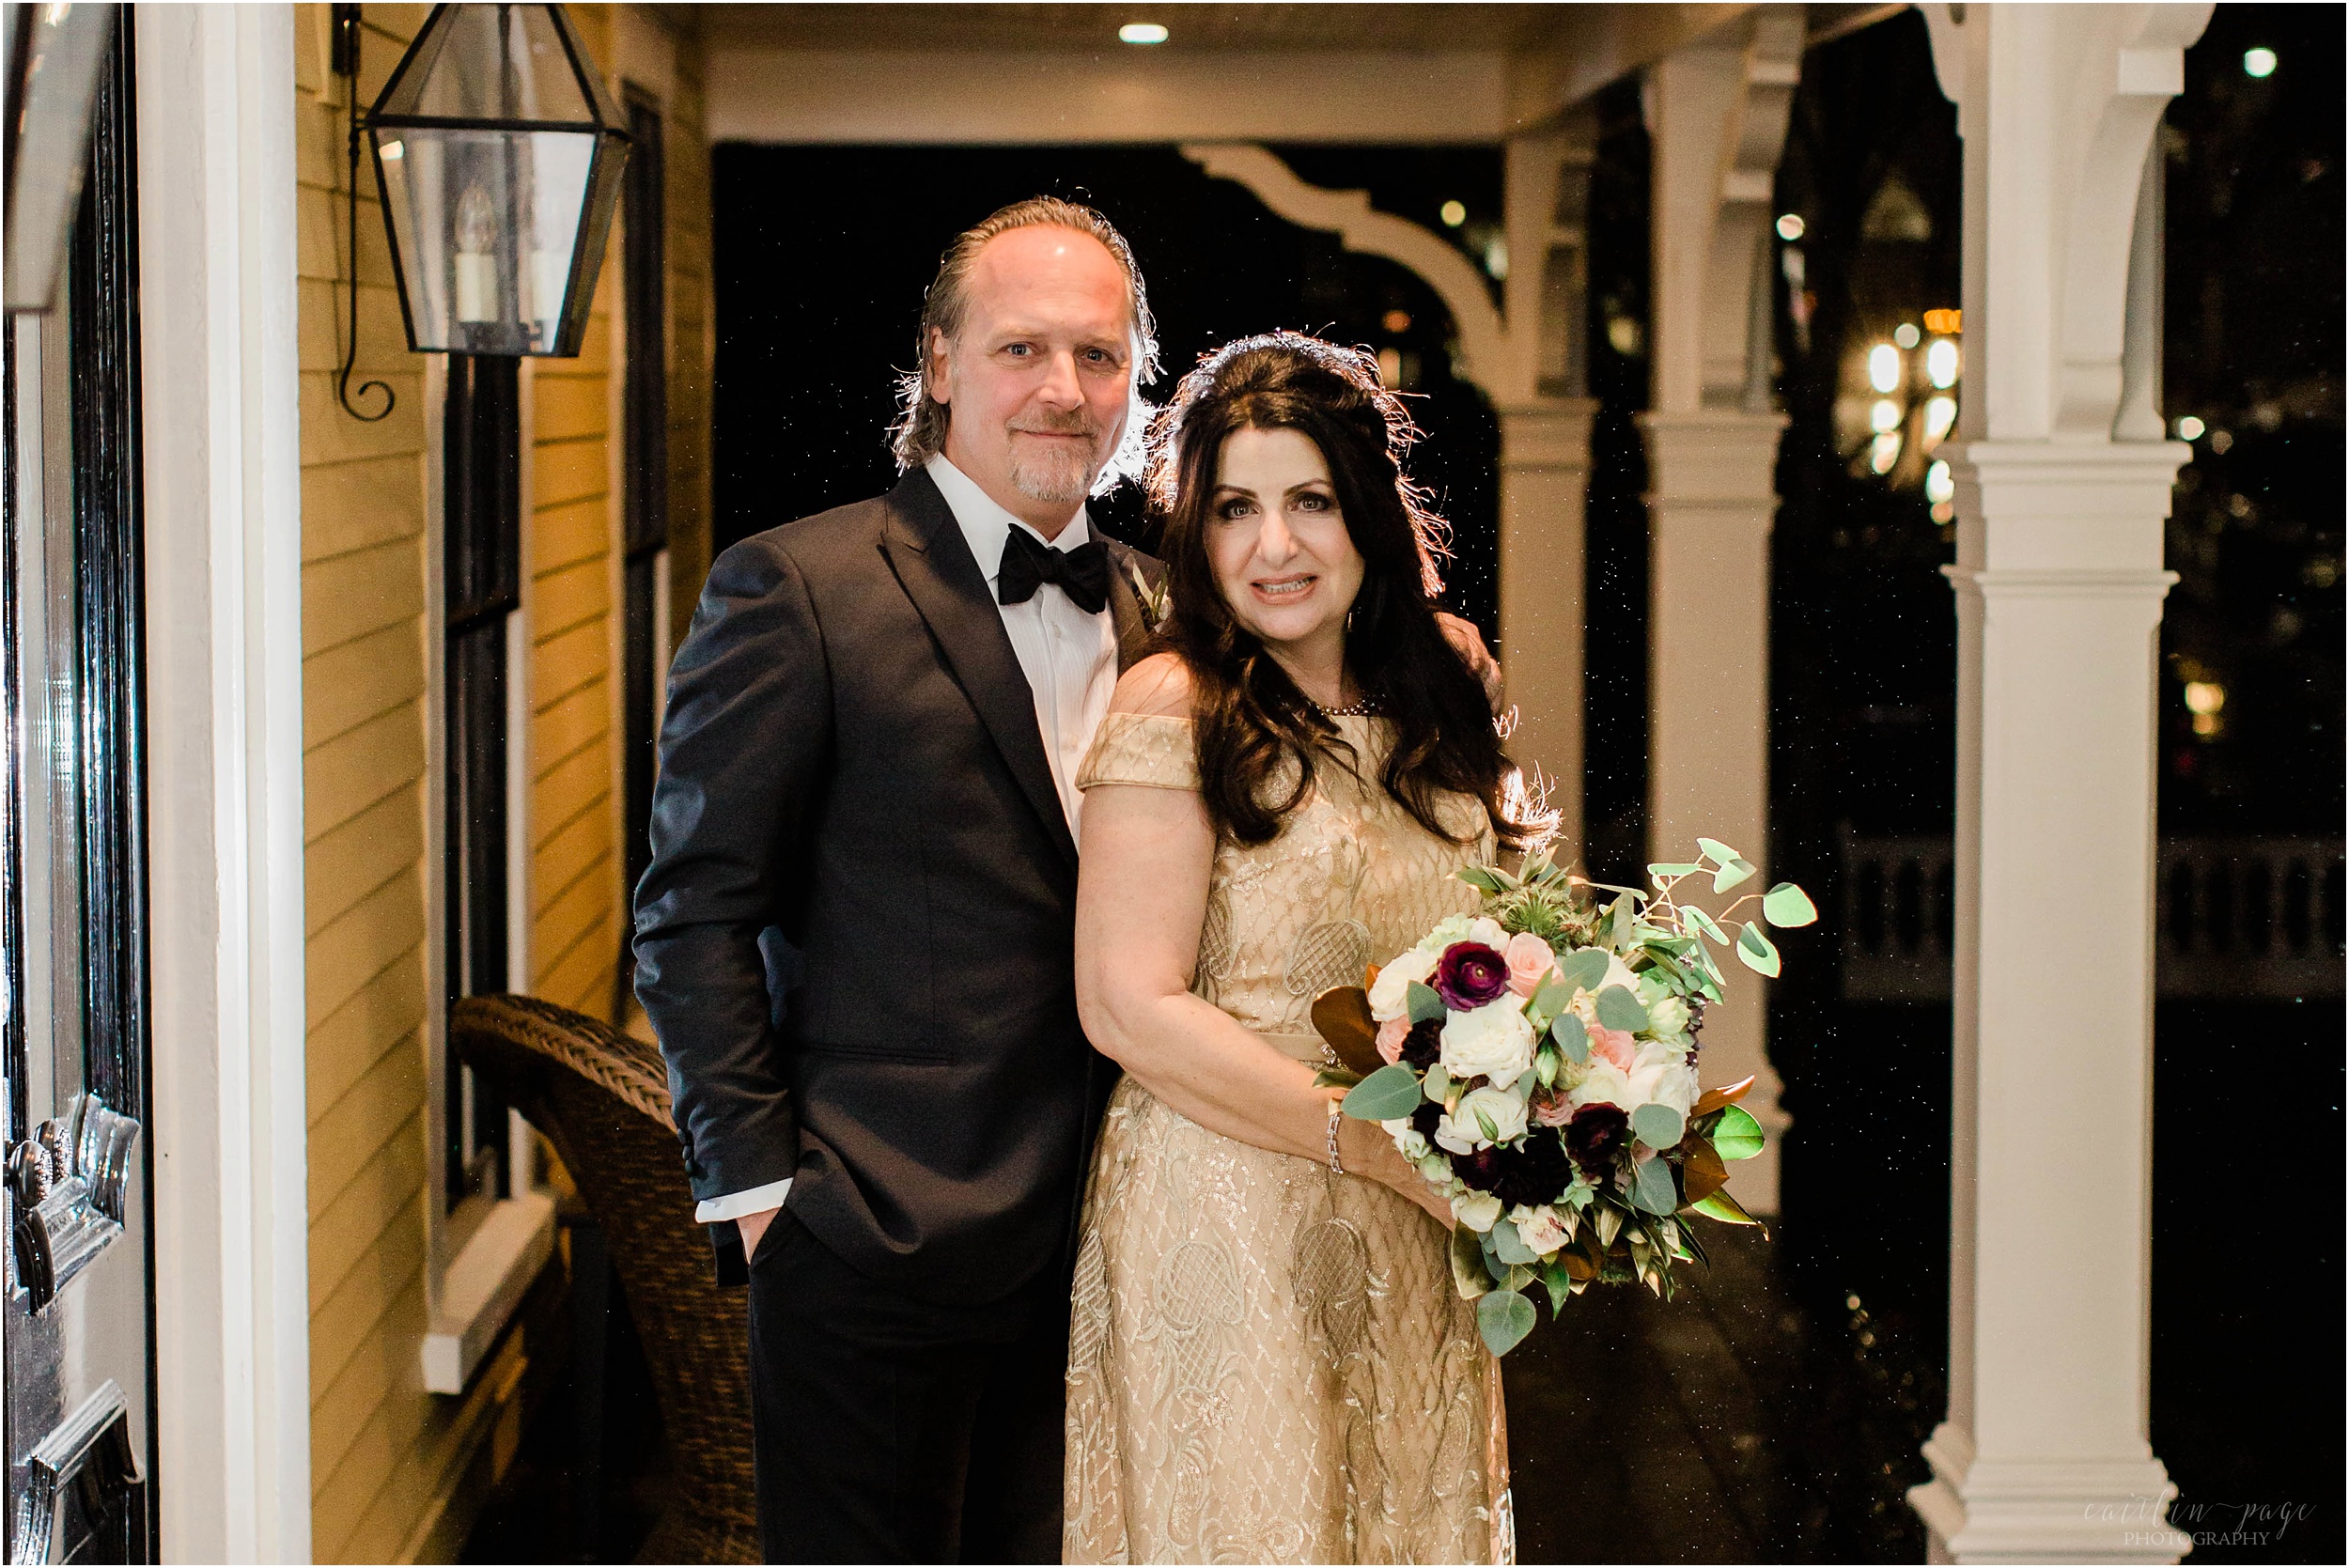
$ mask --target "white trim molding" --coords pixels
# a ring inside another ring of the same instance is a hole
[[[158,1420],[163,1548],[170,1560],[301,1562],[311,1557],[299,428],[293,17],[290,6],[199,5],[136,8],[148,768]]]

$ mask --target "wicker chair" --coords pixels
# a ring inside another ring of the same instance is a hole
[[[606,1235],[650,1369],[676,1467],[677,1489],[637,1557],[641,1562],[757,1562],[746,1333],[742,1297],[715,1284],[709,1249],[683,1180],[664,1068],[658,1049],[586,1016],[527,996],[501,995],[460,1000],[451,1015],[451,1039],[461,1059],[490,1079],[552,1142]]]

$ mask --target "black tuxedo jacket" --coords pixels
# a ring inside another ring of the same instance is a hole
[[[861,1272],[923,1299],[985,1301],[1005,1295],[1062,1256],[1074,1223],[1093,1136],[1116,1071],[1084,1039],[1072,990],[1076,849],[1051,779],[1029,687],[982,574],[947,505],[926,474],[915,469],[888,495],[785,525],[739,543],[718,557],[671,671],[651,819],[652,861],[635,894],[636,990],[663,1047],[688,1175],[697,1200],[794,1177],[786,1205],[817,1239]],[[1120,668],[1139,657],[1148,632],[1130,574],[1158,582],[1159,563],[1110,542]],[[795,949],[797,985],[772,1000],[762,948]],[[739,1260],[733,1225],[715,1227],[722,1277]]]

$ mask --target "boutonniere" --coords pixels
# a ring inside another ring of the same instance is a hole
[[[1163,582],[1153,586],[1137,563],[1128,560],[1127,567],[1144,622],[1145,629],[1155,632],[1169,610],[1169,594]]]

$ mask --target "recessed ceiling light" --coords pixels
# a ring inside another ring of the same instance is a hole
[[[1170,35],[1166,25],[1154,23],[1130,23],[1120,26],[1118,36],[1121,41],[1136,45],[1153,45],[1165,42]]]

